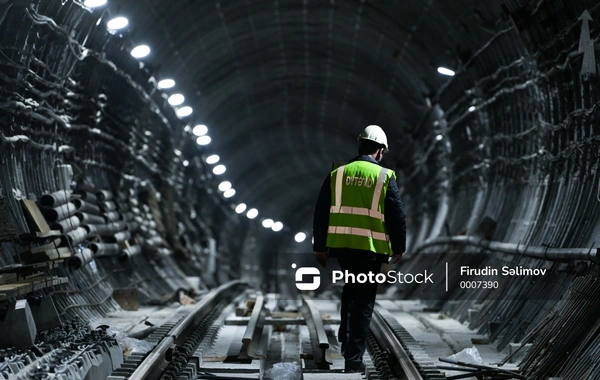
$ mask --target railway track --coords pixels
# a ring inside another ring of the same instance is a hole
[[[280,358],[288,367],[290,379],[319,379],[328,372],[342,379],[382,379],[437,380],[445,378],[435,366],[434,362],[387,310],[380,308],[374,312],[368,344],[369,351],[365,356],[366,370],[364,374],[343,374],[343,358],[337,349],[336,330],[340,321],[319,310],[319,301],[303,296],[297,313],[273,313],[277,301],[257,292],[250,292],[239,280],[225,284],[205,295],[187,315],[176,317],[156,330],[147,340],[156,344],[153,350],[145,355],[132,355],[107,378],[111,380],[140,379],[277,379],[281,372],[273,372],[277,365],[268,365],[266,358],[287,350],[287,359]],[[217,335],[220,341],[232,340],[221,345],[226,349],[217,347]],[[271,346],[271,343],[288,339],[287,344]],[[294,346],[289,341],[294,335],[298,344]]]
[[[241,291],[243,283],[239,281],[234,281],[225,284],[213,290],[203,297],[190,313],[175,323],[168,323],[150,336],[150,340],[157,340],[157,344],[151,352],[146,355],[139,355],[131,357],[107,379],[111,380],[140,379],[157,379],[171,375],[165,372],[169,366],[190,344],[189,339],[199,331],[209,328],[208,324],[214,316],[216,310],[222,309],[222,304],[230,300]]]
[[[380,366],[380,370],[384,375],[388,379],[427,380],[439,380],[447,378],[436,368],[435,362],[429,357],[418,343],[414,339],[396,320],[387,310],[383,309],[380,310],[376,309],[373,314],[371,325],[371,332],[377,342],[374,342],[372,338],[370,344],[370,351],[376,353],[377,361]],[[387,350],[388,355],[381,355]]]

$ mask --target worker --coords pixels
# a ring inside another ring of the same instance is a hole
[[[372,278],[381,271],[382,264],[391,261],[395,263],[400,261],[406,247],[406,232],[404,208],[400,196],[394,171],[383,167],[379,163],[388,149],[387,137],[382,128],[376,125],[368,125],[358,137],[359,145],[357,157],[342,165],[334,165],[333,169],[322,185],[315,209],[313,224],[314,250],[317,262],[325,268],[330,257],[337,258],[342,271],[357,275],[363,273],[369,276],[369,272],[373,273]],[[341,297],[340,318],[341,322],[338,334],[338,338],[345,361],[345,372],[364,372],[364,364],[362,360],[366,347],[366,340],[374,307],[377,290],[377,283],[357,283],[344,284]]]

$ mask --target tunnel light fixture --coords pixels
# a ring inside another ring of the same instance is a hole
[[[227,191],[227,190],[231,189],[232,185],[231,182],[227,181],[223,181],[218,185],[218,189],[223,192]]]
[[[277,232],[281,230],[283,227],[283,223],[279,222],[275,222],[272,227],[271,227],[273,231]]]
[[[160,81],[157,83],[159,89],[167,89],[171,88],[175,86],[175,81],[172,79],[164,79]]]
[[[131,55],[135,58],[141,58],[145,57],[150,54],[150,48],[146,45],[138,45],[131,51]]]
[[[170,96],[169,95],[168,102],[169,104],[173,106],[177,106],[182,104],[185,100],[185,97],[181,94],[177,93]]]
[[[226,198],[230,198],[234,196],[236,192],[233,188],[229,188],[231,189],[226,190],[223,195]]]
[[[184,168],[185,167],[189,166],[189,162],[188,160],[184,160],[182,164],[183,164]]]
[[[186,132],[186,133],[190,131],[191,129],[192,128],[188,125],[187,124],[184,128],[184,132]]]
[[[202,146],[210,144],[211,140],[212,139],[208,136],[199,136],[196,141],[198,145],[202,145]]]
[[[217,165],[217,166],[213,168],[213,173],[216,175],[220,175],[224,173],[225,173],[226,169],[227,168],[223,165]]]
[[[258,210],[255,208],[253,208],[249,210],[246,215],[249,219],[253,219],[257,217],[258,215]]]
[[[454,71],[444,67],[439,67],[438,70],[439,73],[445,75],[450,76],[454,76],[455,74],[455,72]]]
[[[198,124],[200,125],[197,125],[193,128],[192,133],[197,136],[202,136],[206,134],[207,134],[208,130],[207,126],[202,124]]]
[[[220,159],[220,157],[218,155],[214,154],[206,158],[206,163],[210,164],[214,164],[218,162]]]
[[[245,203],[241,203],[237,205],[235,209],[235,212],[239,214],[243,213],[246,209],[247,207]]]
[[[439,141],[443,139],[443,135],[439,134],[438,134],[435,139],[437,140],[435,141]]]
[[[306,234],[302,232],[300,232],[296,234],[294,238],[296,242],[300,243],[304,241],[306,238]]]
[[[181,117],[186,117],[192,114],[193,113],[193,109],[192,108],[188,106],[184,106],[184,107],[177,109],[176,113],[178,117],[183,118]]]
[[[262,221],[262,226],[266,228],[271,228],[273,226],[274,222],[272,219],[266,219]]]
[[[193,109],[189,106],[185,106],[178,109],[177,109],[176,113],[178,117],[186,117],[192,114],[193,113]]]
[[[84,2],[84,6],[91,8],[93,8],[105,5],[107,2],[107,0],[85,0]]]
[[[107,22],[107,25],[108,29],[113,30],[117,30],[125,28],[128,24],[128,19],[124,17],[115,17]]]
[[[468,108],[469,113],[470,112],[474,112],[476,109],[476,107],[474,106],[472,106]]]

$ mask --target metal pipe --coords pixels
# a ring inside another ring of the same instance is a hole
[[[429,247],[441,245],[447,245],[454,244],[475,246],[499,252],[536,258],[547,260],[585,260],[597,263],[597,256],[598,248],[565,248],[533,247],[521,244],[507,243],[487,240],[472,236],[454,236],[450,237],[442,237],[427,241],[415,248],[414,255]]]
[[[69,241],[70,245],[74,245],[81,242],[87,238],[88,232],[85,228],[81,227],[78,227],[78,228],[66,234],[65,235]]]
[[[131,233],[128,231],[122,231],[120,232],[116,232],[118,233],[114,234],[114,239],[118,242],[122,242],[130,239],[131,237]]]
[[[71,257],[68,262],[69,266],[74,269],[79,269],[86,265],[92,261],[94,256],[93,251],[87,248],[81,250],[77,250],[74,256]]]
[[[115,222],[111,223],[105,224],[100,224],[94,225],[95,232],[100,236],[106,237],[110,237],[114,238],[113,234],[114,235],[120,231],[124,230],[128,226],[123,222]]]
[[[73,199],[72,201],[75,205],[78,211],[96,215],[100,215],[102,213],[101,212],[100,208],[96,205],[89,202],[84,201],[80,199]]]
[[[108,220],[106,221],[112,222],[116,221],[121,220],[121,215],[119,212],[115,211],[105,212],[104,217]]]
[[[125,221],[118,221],[107,224],[110,226],[116,231],[120,231],[126,229],[128,225],[127,224]]]
[[[77,212],[75,215],[78,217],[83,224],[105,224],[106,222],[104,218],[100,216],[85,213],[81,212]]]
[[[101,201],[105,201],[112,200],[113,198],[113,193],[107,190],[101,190],[103,191],[98,191],[96,194],[97,198]]]
[[[85,190],[75,190],[74,193],[79,195],[81,199],[87,202],[97,204],[98,200],[95,194],[91,192],[89,192]]]
[[[94,243],[93,243],[89,245],[89,247],[92,251],[94,254],[94,256],[111,256],[118,255],[119,253],[119,245],[117,244]]]
[[[100,203],[100,206],[104,212],[108,212],[113,211],[117,209],[117,206],[115,202],[111,201],[105,201]]]
[[[98,236],[97,226],[101,226],[99,225],[92,225],[87,224],[80,226],[86,230],[89,236]]]
[[[141,246],[137,245],[135,245],[127,248],[122,251],[119,255],[119,260],[122,261],[126,261],[130,259],[132,257],[138,255],[142,252]]]
[[[81,221],[80,220],[77,216],[72,216],[68,218],[54,223],[49,226],[53,230],[58,230],[62,234],[69,232],[80,226]]]
[[[93,228],[98,236],[111,236],[113,235],[115,231],[107,224],[100,224],[96,225],[93,225]]]
[[[72,202],[68,202],[55,208],[44,210],[43,213],[44,218],[51,224],[56,222],[67,218],[73,215],[77,211],[75,206]]]
[[[71,191],[67,190],[58,191],[50,194],[45,194],[40,197],[40,204],[42,207],[53,208],[64,204],[68,202],[71,195]]]

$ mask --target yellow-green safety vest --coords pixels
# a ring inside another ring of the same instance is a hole
[[[326,247],[333,248],[346,248],[364,250],[389,255],[393,254],[385,223],[385,215],[384,203],[389,182],[397,177],[394,171],[367,161],[353,161],[355,162],[340,165],[331,172],[331,184],[332,194]]]

